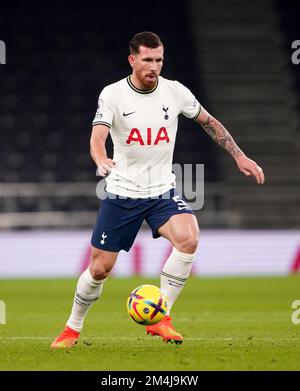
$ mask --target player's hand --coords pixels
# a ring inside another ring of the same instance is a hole
[[[255,177],[257,183],[260,184],[264,184],[265,179],[263,171],[261,167],[257,165],[257,163],[246,156],[244,155],[243,155],[236,158],[236,162],[238,166],[239,170],[247,176],[251,176]]]
[[[107,158],[103,160],[102,160],[98,166],[98,171],[99,175],[104,177],[108,175],[115,166],[116,163],[111,159]]]

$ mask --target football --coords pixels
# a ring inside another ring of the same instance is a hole
[[[133,320],[137,323],[143,325],[151,325],[159,322],[163,319],[166,314],[167,310],[167,300],[166,296],[162,293],[160,289],[154,285],[144,284],[134,289],[130,294],[127,300],[127,309],[128,313]]]

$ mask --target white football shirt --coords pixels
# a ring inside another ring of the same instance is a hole
[[[175,176],[172,172],[173,155],[179,115],[183,114],[186,118],[195,118],[200,114],[201,106],[190,90],[177,81],[171,81],[160,76],[157,85],[150,91],[139,90],[133,85],[128,75],[128,77],[105,87],[100,94],[98,102],[98,108],[92,125],[102,124],[109,127],[114,147],[113,159],[116,165],[106,179],[108,192],[131,198],[144,198],[157,196],[175,187]]]

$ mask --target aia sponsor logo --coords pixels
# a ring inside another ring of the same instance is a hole
[[[153,131],[152,132],[152,128],[147,128],[147,132],[146,137],[143,138],[140,130],[136,128],[134,128],[131,130],[126,142],[126,144],[130,144],[134,142],[138,142],[141,146],[148,145],[156,145],[160,143],[160,142],[164,142],[168,143],[170,142],[167,130],[165,127],[161,127],[157,132]]]

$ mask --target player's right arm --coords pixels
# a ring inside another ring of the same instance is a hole
[[[100,124],[93,126],[90,141],[90,153],[93,160],[98,168],[99,175],[104,177],[108,174],[115,165],[115,163],[112,159],[108,158],[106,150],[105,143],[109,133],[109,127],[105,125]]]
[[[114,113],[114,96],[112,93],[110,88],[106,87],[101,91],[98,101],[98,105],[97,109],[96,114],[93,121],[93,126],[90,141],[90,152],[91,156],[98,168],[99,175],[103,176],[107,176],[111,170],[115,166],[115,162],[109,158],[108,159],[105,145],[108,134],[110,129],[112,125]]]

